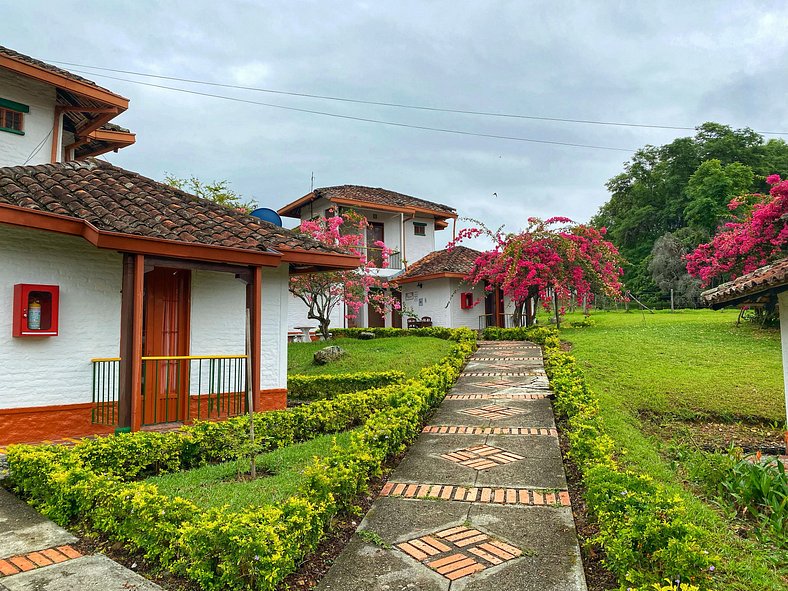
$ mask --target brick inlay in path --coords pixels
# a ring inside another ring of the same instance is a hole
[[[456,463],[460,465],[478,470],[484,470],[498,466],[507,464],[524,459],[524,457],[514,453],[492,446],[481,444],[442,454],[442,458]]]
[[[468,372],[463,372],[460,376],[467,377],[490,377],[503,376],[498,385],[511,385],[514,383],[505,378],[512,377],[524,377],[543,376],[546,374],[542,371],[521,371],[491,372],[472,371]],[[497,382],[489,382],[493,384]]]
[[[491,389],[497,389],[503,387],[509,387],[517,385],[517,382],[508,379],[502,378],[503,379],[493,380],[472,385],[476,386]],[[470,374],[461,374],[466,377]]]
[[[445,397],[445,400],[493,400],[497,399],[518,400],[532,400],[549,398],[550,394],[525,393],[521,394],[517,393],[509,394],[494,394],[483,393],[479,394],[459,394],[449,395]]]
[[[504,505],[561,506],[570,507],[570,497],[567,490],[558,490],[532,489],[517,487],[467,487],[451,485],[424,483],[405,483],[393,481],[389,481],[384,486],[378,496],[423,499],[436,499],[441,500]]]
[[[471,362],[490,361],[500,361],[504,360],[509,361],[542,361],[542,357],[525,357],[499,356],[497,357],[475,357],[471,358]],[[491,365],[491,367],[499,367],[496,365]]]
[[[522,551],[517,547],[492,537],[478,529],[462,526],[458,526],[397,544],[397,548],[449,580],[453,581],[483,570],[487,568],[505,563],[522,555]]]
[[[503,406],[496,404],[490,404],[474,408],[464,409],[458,412],[485,419],[494,420],[501,419],[526,413],[525,410],[517,408]]]
[[[0,559],[0,578],[32,570],[40,567],[62,562],[83,556],[71,546],[65,545],[33,552],[26,554],[8,557],[4,559]]]
[[[515,427],[485,427],[473,426],[451,425],[428,425],[423,428],[422,432],[433,434],[459,434],[482,435],[529,435],[550,436],[557,437],[557,430],[553,428]]]

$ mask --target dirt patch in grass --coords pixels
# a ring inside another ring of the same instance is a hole
[[[580,544],[583,564],[588,591],[606,591],[617,587],[616,576],[604,567],[602,562],[604,555],[599,549],[588,543],[591,538],[598,533],[598,529],[592,518],[588,515],[586,503],[583,496],[585,492],[580,471],[574,462],[566,456],[570,446],[566,434],[560,423],[559,426],[559,439],[568,485],[575,525]]]
[[[670,417],[662,417],[648,413],[641,413],[640,417],[644,431],[665,441],[681,441],[707,451],[725,451],[732,447],[741,449],[748,453],[760,451],[765,454],[780,455],[785,453],[785,443],[783,433],[775,425],[748,421],[730,421],[711,418],[703,420],[680,420]]]

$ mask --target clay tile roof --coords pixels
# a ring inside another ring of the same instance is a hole
[[[396,276],[392,281],[399,282],[406,280],[410,281],[421,277],[447,273],[466,275],[472,271],[475,261],[482,253],[476,250],[462,246],[457,246],[453,249],[432,252],[415,263],[409,266],[408,269]]]
[[[344,199],[360,202],[400,207],[407,209],[419,208],[445,214],[448,218],[456,215],[456,210],[449,206],[385,189],[353,185],[341,185],[314,189],[311,193],[280,209],[278,213],[285,215],[300,216],[300,206],[322,197],[330,201],[337,199]]]
[[[223,206],[102,161],[90,159],[53,164],[0,168],[0,203],[82,220],[102,231],[181,242],[263,252],[283,250],[304,250],[316,253],[343,253],[343,251],[326,246],[308,237]]]
[[[56,74],[74,81],[89,85],[112,94],[118,94],[100,86],[94,82],[73,73],[29,56],[25,55],[6,47],[0,46],[0,54],[10,58]]]
[[[776,293],[788,289],[788,257],[758,269],[750,273],[706,291],[701,294],[702,301],[712,307],[716,308],[739,303],[752,302],[757,303],[771,292]]]

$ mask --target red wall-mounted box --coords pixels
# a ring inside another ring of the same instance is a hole
[[[460,297],[461,309],[469,309],[473,308],[474,304],[473,297],[473,292],[461,292]]]
[[[58,336],[59,299],[59,286],[53,285],[23,284],[15,284],[14,289],[13,322],[13,337]]]

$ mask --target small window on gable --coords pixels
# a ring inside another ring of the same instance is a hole
[[[24,134],[24,114],[29,112],[29,106],[5,99],[0,98],[0,131],[5,131],[22,135]]]
[[[413,223],[414,229],[414,235],[419,236],[426,236],[426,223],[416,222]]]

